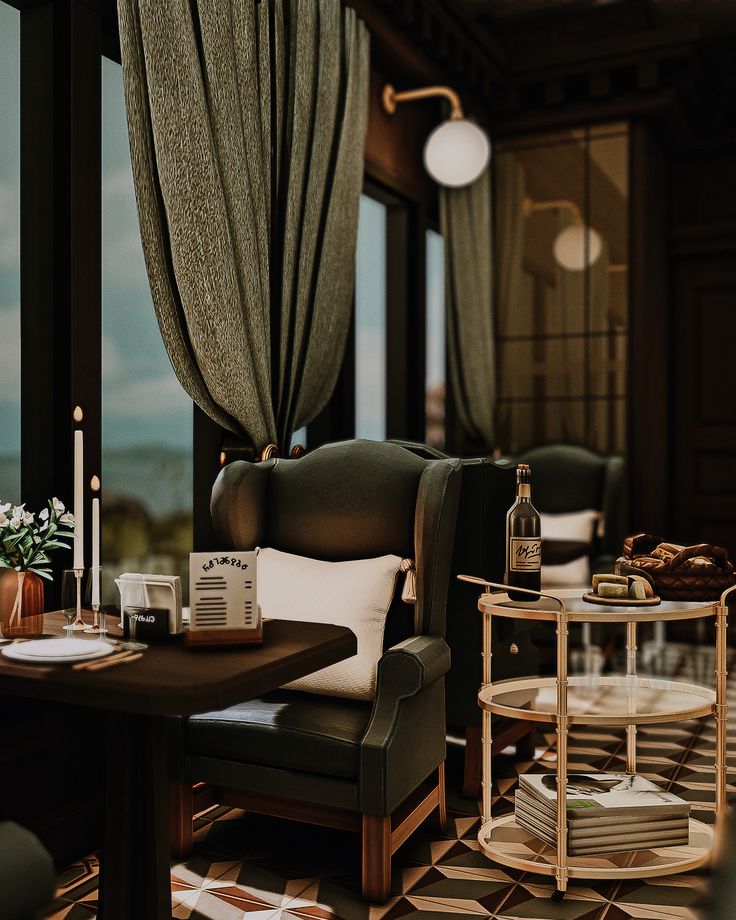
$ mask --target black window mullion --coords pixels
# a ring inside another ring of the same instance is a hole
[[[38,511],[52,494],[72,503],[72,411],[77,404],[84,410],[86,479],[101,471],[101,101],[100,73],[102,28],[99,13],[77,0],[47,1],[21,11],[21,480],[23,500]],[[90,560],[91,527],[85,528],[85,559]],[[60,552],[53,561],[57,570],[70,563]],[[55,603],[54,586],[49,586],[48,605]]]

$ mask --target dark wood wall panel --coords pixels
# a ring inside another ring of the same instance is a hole
[[[734,344],[736,337],[736,263],[730,256],[682,258],[674,266],[674,309],[673,324],[676,340],[672,395],[673,405],[673,490],[671,498],[676,539],[685,542],[714,542],[727,547],[732,557],[736,558],[736,417],[733,380]]]
[[[669,202],[668,165],[664,150],[650,126],[646,122],[636,121],[631,125],[630,172],[630,313],[628,405],[629,530],[668,534],[670,526],[670,466],[671,364],[672,332],[667,239]]]

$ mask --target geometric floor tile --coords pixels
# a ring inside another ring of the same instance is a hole
[[[367,905],[359,896],[359,838],[347,833],[268,818],[218,806],[195,818],[195,849],[191,858],[172,863],[172,917],[184,920],[395,920],[409,916],[414,920],[573,920],[703,920],[709,881],[707,872],[645,880],[572,882],[562,903],[549,900],[555,886],[551,878],[518,872],[490,862],[480,851],[476,840],[479,824],[478,803],[461,797],[462,762],[460,746],[450,745],[447,766],[449,827],[444,836],[428,822],[393,857],[393,896],[384,906]],[[681,724],[641,726],[637,740],[640,772],[693,803],[693,815],[703,822],[713,822],[715,736],[711,724],[694,720]],[[47,916],[56,920],[93,920],[97,911],[97,859],[93,855],[66,868],[58,877],[57,898]],[[572,727],[569,740],[570,766],[579,769],[625,769],[625,740],[622,732],[604,727]],[[555,770],[554,729],[542,724],[537,734],[536,762],[517,763],[503,755],[494,761],[494,814],[513,809],[516,769]],[[666,658],[667,671],[684,679],[702,679],[712,665],[707,649],[701,662],[696,649],[670,646]],[[736,679],[729,689],[733,722],[729,727],[729,791],[736,799]]]

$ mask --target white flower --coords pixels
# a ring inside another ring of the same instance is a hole
[[[61,516],[60,521],[67,523],[74,523],[74,515],[70,513],[66,513]]]
[[[40,526],[39,531],[39,533],[43,532],[49,527],[49,523],[50,522],[46,521]]]
[[[9,519],[7,517],[4,512],[0,511],[0,526],[5,526],[9,523]]]
[[[20,526],[20,519],[13,517],[9,522],[9,527],[13,530],[18,530]]]
[[[57,498],[55,496],[52,500],[52,506],[55,511],[61,512],[65,512],[65,505]]]
[[[12,517],[14,521],[20,522],[23,516],[24,512],[24,505],[22,505],[13,507],[12,513]]]
[[[49,510],[48,508],[44,508],[39,514],[38,516],[40,521],[45,521],[48,519],[49,515]]]
[[[9,502],[7,503],[0,504],[0,513],[4,514],[10,509],[11,505]]]
[[[27,525],[29,525],[33,523],[35,516],[32,512],[24,512],[22,519],[22,522]]]

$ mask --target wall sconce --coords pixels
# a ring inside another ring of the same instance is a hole
[[[382,98],[384,110],[390,114],[394,114],[398,103],[418,100],[440,96],[448,99],[451,105],[451,116],[431,132],[424,146],[424,165],[431,177],[441,185],[458,188],[471,184],[482,174],[490,159],[491,147],[487,134],[479,126],[465,118],[459,96],[447,86],[432,86],[420,89],[398,92],[389,84],[384,87]]]
[[[536,212],[562,209],[569,210],[572,214],[573,223],[558,234],[553,243],[553,254],[556,262],[563,268],[569,271],[581,271],[595,264],[602,252],[602,241],[600,235],[591,227],[585,226],[579,207],[571,200],[563,199],[535,202],[528,198],[524,200],[523,210],[526,217]]]

